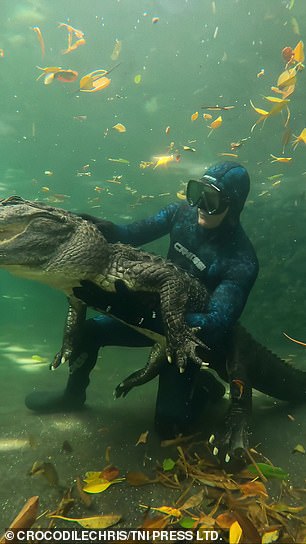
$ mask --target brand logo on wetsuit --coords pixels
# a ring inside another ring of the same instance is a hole
[[[179,242],[175,242],[174,247],[176,251],[184,256],[194,264],[198,269],[202,271],[206,268],[206,265],[193,253],[186,248],[181,244]]]

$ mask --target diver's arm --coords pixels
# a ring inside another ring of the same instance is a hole
[[[142,220],[128,224],[120,225],[91,216],[87,214],[80,214],[82,218],[93,222],[105,237],[109,243],[114,243],[119,242],[136,246],[142,245],[153,241],[169,233],[176,213],[180,205],[181,204],[169,204],[154,215]]]
[[[194,327],[200,327],[199,335],[211,348],[222,347],[222,341],[232,329],[241,315],[258,273],[258,265],[257,260],[252,260],[247,258],[231,266],[220,283],[212,293],[207,307],[203,313],[191,313],[187,314],[186,319],[188,325]]]

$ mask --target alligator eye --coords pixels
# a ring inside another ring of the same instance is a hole
[[[25,201],[24,200],[24,199],[16,195],[14,195],[7,198],[8,199],[4,199],[1,201],[1,205],[6,205],[19,204]]]

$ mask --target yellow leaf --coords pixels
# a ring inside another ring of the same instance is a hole
[[[296,84],[296,70],[297,69],[294,68],[286,70],[285,71],[281,73],[277,81],[277,86],[279,89],[283,89]]]
[[[229,537],[229,544],[239,544],[242,535],[242,531],[241,527],[237,521],[236,521],[230,526]]]
[[[209,126],[211,129],[216,129],[220,127],[222,123],[223,119],[222,121],[222,116],[220,116],[214,120]]]
[[[178,191],[176,194],[177,198],[181,200],[186,200],[186,196],[183,191]]]
[[[279,535],[279,531],[277,530],[273,530],[275,531],[270,531],[263,534],[262,537],[261,544],[270,544],[278,540]]]
[[[304,46],[303,41],[299,41],[293,51],[294,60],[297,62],[303,62],[305,57],[304,54]]]
[[[251,105],[254,110],[259,114],[263,116],[268,116],[269,114],[269,112],[265,110],[255,107],[251,100],[250,101]]]
[[[285,104],[290,102],[290,100],[285,100],[284,98],[280,98],[271,96],[264,96],[265,99],[271,102],[273,102]]]
[[[105,515],[97,516],[86,518],[70,518],[58,515],[51,515],[50,517],[78,523],[82,527],[86,528],[101,529],[109,527],[118,523],[121,518],[121,515],[110,514],[112,515]]]
[[[199,113],[197,112],[193,113],[191,116],[191,120],[194,121],[198,118]]]
[[[182,514],[180,510],[172,507],[165,506],[161,506],[159,507],[150,507],[150,510],[152,510],[160,512],[170,516],[176,517],[178,518],[182,516]],[[148,506],[144,505],[139,505],[144,508],[149,508]]]
[[[115,483],[119,483],[124,480],[124,478],[120,478],[110,481],[103,479],[99,478],[99,479],[87,481],[87,485],[83,486],[83,491],[89,493],[99,493],[103,492],[111,485]]]
[[[113,128],[119,132],[122,133],[122,132],[126,132],[126,128],[123,124],[119,123],[118,123],[111,128]]]
[[[290,157],[277,157],[272,154],[269,155],[275,160],[270,161],[272,162],[271,163],[277,162],[286,163],[290,162],[293,159]]]
[[[156,162],[154,168],[154,169],[160,166],[166,165],[170,162],[174,161],[174,155],[170,155],[166,156],[158,156],[153,158],[157,161]]]

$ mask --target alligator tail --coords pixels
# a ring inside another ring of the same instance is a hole
[[[258,342],[239,324],[237,328],[237,337],[239,358],[246,362],[248,370],[248,374],[252,387],[268,395],[281,400],[292,402],[301,402],[306,401],[306,372],[294,367],[269,350]]]

